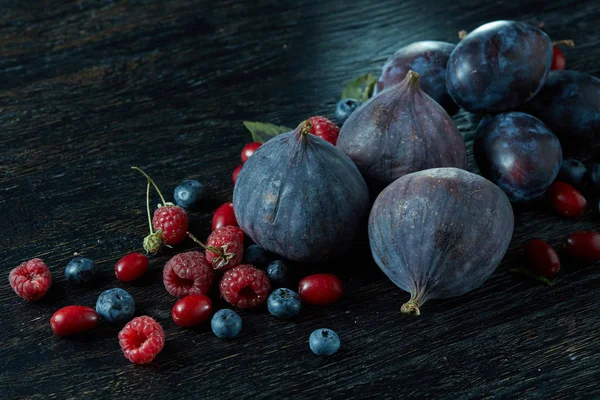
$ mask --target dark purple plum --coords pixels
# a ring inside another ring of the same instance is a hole
[[[447,65],[446,83],[449,94],[458,105],[472,112],[500,112],[515,108],[533,97],[540,89],[545,81],[551,66],[553,57],[553,45],[548,35],[531,25],[514,21],[496,21],[481,26],[467,35],[456,47],[452,53]]]
[[[405,175],[397,180],[380,193],[371,210],[369,221],[369,237],[373,256],[378,266],[397,286],[411,295],[410,300],[400,308],[404,314],[419,315],[421,306],[430,299],[438,299],[458,296],[477,288],[491,275],[504,256],[511,240],[514,224],[514,218],[510,202],[505,194],[493,183],[478,175],[457,168],[437,168]]]
[[[370,204],[369,191],[360,173],[350,158],[330,143],[310,133],[311,123],[308,119],[294,131],[282,134],[267,141],[247,160],[235,185],[233,196],[234,211],[238,224],[253,241],[264,249],[291,261],[312,262],[321,262],[343,254],[354,245],[364,227]]]
[[[376,89],[377,93],[402,81],[410,70],[417,72],[420,76],[420,83],[422,90],[442,106],[451,116],[458,111],[458,107],[454,102],[446,90],[446,65],[451,53],[456,45],[451,43],[436,41],[418,41],[410,44],[398,50],[387,60],[382,69],[382,73],[377,82]]]
[[[540,119],[562,140],[565,145],[572,141],[576,142],[594,140],[600,132],[600,79],[586,73],[575,71],[551,71],[544,85],[540,91],[533,99],[522,106],[522,111],[532,114]]]
[[[562,161],[562,149],[558,138],[538,119],[530,115],[519,112],[509,112],[491,116],[487,116],[482,119],[478,127],[474,143],[474,151],[477,164],[483,175],[499,186],[507,195],[512,202],[524,202],[538,197],[545,193],[556,177],[560,169]]]
[[[385,90],[365,103],[350,116],[342,127],[336,146],[347,154],[356,164],[373,192],[377,192],[401,176],[416,171],[437,167],[451,167],[466,168],[467,162],[465,146],[462,137],[452,119],[440,105],[422,91],[419,86],[419,75],[410,70],[402,82]]]

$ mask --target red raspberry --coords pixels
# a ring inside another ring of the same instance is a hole
[[[211,233],[207,240],[206,250],[205,254],[208,262],[212,263],[213,268],[217,270],[223,270],[230,269],[240,264],[243,254],[243,245],[244,235],[243,231],[239,228],[231,226],[226,226],[217,229]]]
[[[10,285],[17,295],[28,301],[36,301],[45,295],[51,286],[52,280],[50,271],[46,265],[41,259],[36,258],[29,261],[24,262],[10,272],[9,277],[9,281]]]
[[[335,146],[338,138],[340,129],[331,121],[324,117],[320,116],[310,117],[309,119],[312,125],[310,133],[315,135],[327,141]]]
[[[133,363],[138,364],[146,364],[151,362],[160,352],[163,349],[165,340],[165,333],[161,325],[151,317],[145,316],[141,316],[133,319],[125,325],[118,335],[120,345],[126,358]]]
[[[220,283],[220,292],[222,297],[229,303],[240,308],[257,308],[267,300],[271,288],[269,279],[264,272],[251,265],[240,265],[232,269],[226,271]]]
[[[185,239],[188,228],[188,217],[186,211],[182,208],[168,202],[167,204],[155,210],[152,220],[152,224],[155,230],[162,230],[162,238],[164,244],[172,246],[179,243]]]
[[[198,294],[207,294],[214,280],[214,273],[211,264],[207,261],[205,256],[201,252],[193,251],[177,254],[167,262],[163,270],[163,279],[165,287],[171,295],[181,298],[189,295]]]

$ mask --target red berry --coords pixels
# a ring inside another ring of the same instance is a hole
[[[214,273],[211,265],[202,253],[194,251],[177,254],[165,264],[163,271],[163,280],[165,287],[170,294],[180,298],[194,294],[207,294],[214,280]]]
[[[532,239],[525,244],[524,251],[525,256],[527,259],[530,270],[539,275],[547,277],[552,277],[558,274],[560,267],[560,260],[558,255],[552,246],[551,246],[546,242],[540,239]]]
[[[315,135],[321,138],[334,145],[336,145],[339,134],[340,129],[331,121],[324,117],[320,116],[310,117],[309,119],[312,125],[310,133]]]
[[[330,274],[315,274],[303,278],[299,283],[299,294],[302,302],[306,304],[319,305],[329,305],[335,303],[341,298],[343,291],[343,286],[341,281],[337,276]]]
[[[267,300],[271,288],[269,279],[264,272],[251,265],[240,265],[232,269],[226,271],[220,283],[220,292],[225,301],[240,308],[257,308]]]
[[[553,49],[553,58],[551,68],[553,70],[565,70],[566,66],[566,59],[562,51],[556,46],[554,46]]]
[[[45,295],[51,286],[52,280],[50,271],[46,265],[41,259],[35,258],[21,264],[10,272],[9,277],[9,281],[10,285],[17,295],[28,301],[36,301]]]
[[[50,321],[51,328],[54,333],[59,336],[67,336],[81,333],[89,331],[96,327],[98,316],[96,312],[93,308],[85,306],[76,306],[67,306],[60,309],[53,314]]]
[[[151,317],[145,316],[141,316],[133,319],[125,325],[118,335],[120,346],[126,358],[133,363],[138,364],[146,364],[151,362],[160,352],[163,349],[166,335],[161,325]]]
[[[188,217],[186,212],[183,208],[167,203],[167,204],[155,210],[152,220],[152,224],[155,230],[162,229],[162,236],[164,244],[172,246],[178,244],[186,238],[186,233],[188,229]]]
[[[147,271],[149,262],[147,257],[145,255],[138,253],[130,253],[119,260],[116,264],[114,269],[117,279],[124,282],[132,281],[138,279]]]
[[[240,172],[241,172],[243,165],[239,165],[239,166],[235,168],[232,174],[232,179],[234,186],[236,182]]]
[[[568,234],[564,241],[564,245],[567,252],[573,257],[586,262],[594,262],[600,260],[600,233],[592,231],[579,231]]]
[[[587,202],[585,198],[577,189],[566,183],[559,181],[555,181],[550,187],[547,192],[547,194],[553,206],[561,215],[569,217],[578,217],[582,215],[587,208]]]
[[[214,269],[221,270],[230,269],[240,264],[243,256],[243,247],[244,233],[240,228],[231,226],[224,226],[213,231],[210,235],[207,240],[205,253],[207,261],[211,263]]]
[[[213,216],[212,221],[212,229],[213,231],[221,227],[226,226],[233,226],[237,227],[239,226],[235,217],[233,206],[233,203],[229,202],[222,205],[218,208]]]
[[[206,295],[189,295],[177,301],[172,310],[172,320],[178,325],[184,327],[189,327],[198,325],[210,319],[212,312],[212,302]]]
[[[245,145],[242,150],[241,155],[241,159],[242,163],[245,163],[254,153],[262,144],[257,142],[253,142]]]

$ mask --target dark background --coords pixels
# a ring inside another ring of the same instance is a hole
[[[538,235],[557,246],[569,231],[597,228],[599,216],[592,211],[578,221],[560,218],[543,204],[517,209],[515,236],[507,256],[492,278],[481,288],[459,298],[427,303],[420,318],[402,317],[399,306],[409,297],[379,273],[365,247],[347,260],[321,268],[338,270],[347,288],[342,302],[328,308],[306,307],[295,321],[279,321],[264,312],[241,312],[245,325],[239,338],[227,342],[215,338],[208,326],[187,330],[176,327],[169,315],[175,301],[162,286],[161,268],[174,251],[152,259],[150,272],[139,282],[127,284],[116,281],[111,268],[124,253],[139,249],[146,231],[144,178],[128,168],[133,164],[146,168],[168,195],[181,179],[192,178],[210,185],[211,200],[191,215],[191,231],[205,239],[214,209],[232,197],[231,171],[239,164],[239,149],[251,139],[241,120],[258,120],[293,126],[312,114],[333,117],[333,108],[345,83],[361,73],[377,74],[385,59],[400,47],[414,41],[430,39],[456,42],[459,29],[471,30],[485,22],[505,18],[540,24],[555,39],[574,39],[578,47],[566,51],[568,68],[600,75],[600,8],[595,1],[512,2],[419,0],[366,2],[320,1],[232,1],[206,2],[186,0],[0,1],[0,179],[0,295],[0,398],[329,398],[333,397],[426,398],[599,398],[600,361],[599,266],[581,266],[564,259],[563,272],[551,288],[507,271],[522,264],[520,252],[525,240]],[[129,290],[137,301],[137,314],[154,316],[167,330],[166,348],[150,366],[134,366],[123,357],[116,336],[120,328],[101,323],[97,330],[73,339],[54,337],[47,322],[54,311],[69,304],[94,305],[99,292],[117,286]],[[24,260],[41,256],[51,268],[55,284],[44,299],[31,305],[19,299],[8,286],[8,272]],[[96,284],[84,289],[64,282],[64,266],[76,251],[94,259],[105,270]],[[343,345],[338,355],[319,359],[308,350],[308,334],[321,326],[337,330]],[[456,119],[471,148],[473,118],[462,111]],[[588,149],[580,154],[588,162],[593,153]],[[179,250],[194,246],[189,240]]]

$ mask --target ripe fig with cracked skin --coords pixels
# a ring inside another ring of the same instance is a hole
[[[312,123],[308,120],[300,124],[296,130],[276,136],[265,143],[250,157],[241,171],[234,189],[233,200],[235,214],[238,224],[253,241],[264,249],[291,261],[312,262],[322,262],[343,254],[351,247],[362,231],[369,211],[370,201],[368,189],[360,173],[350,158],[330,143],[310,133]]]
[[[360,170],[371,189],[375,193],[405,174],[431,168],[444,167],[466,168],[467,164],[466,150],[462,137],[452,119],[442,107],[422,91],[419,85],[419,74],[409,71],[404,80],[399,84],[391,87],[372,98],[351,114],[343,126],[336,146],[351,158]]]
[[[460,41],[450,56],[446,70],[446,85],[449,94],[458,105],[473,113],[486,112],[495,113],[509,110],[519,106],[535,96],[544,83],[551,67],[553,56],[553,46],[549,36],[536,27],[516,21],[495,21],[480,26]]]
[[[451,115],[455,114],[459,108],[449,95],[446,88],[446,66],[451,53],[456,46],[455,44],[438,41],[418,41],[401,48],[392,55],[383,66],[381,75],[378,80],[376,86],[377,93],[401,82],[410,70],[417,72],[420,76],[420,83],[422,90],[439,104]]]
[[[430,299],[440,299],[462,295],[478,287],[490,277],[504,256],[511,240],[514,224],[514,218],[510,202],[504,192],[491,182],[478,175],[457,168],[436,168],[405,175],[394,182],[380,193],[371,210],[369,221],[369,237],[373,256],[378,266],[397,286],[411,295],[410,300],[402,306],[401,311],[406,314],[419,315],[421,306]]]

